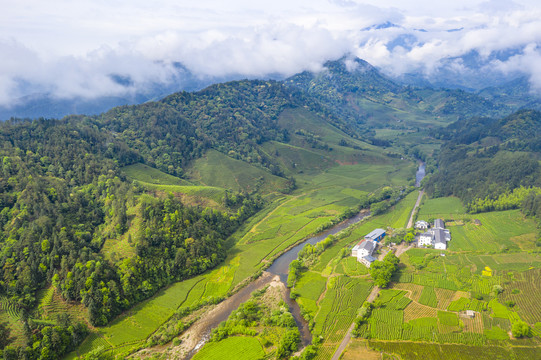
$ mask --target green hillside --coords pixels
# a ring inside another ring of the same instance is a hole
[[[532,327],[539,316],[521,293],[504,294],[506,301],[516,301],[520,308],[505,310],[489,289],[496,284],[517,283],[517,290],[536,297],[537,291],[528,287],[535,274],[508,274],[538,264],[535,254],[522,261],[519,252],[536,250],[535,221],[523,217],[540,218],[539,195],[530,191],[514,206],[522,210],[479,216],[484,228],[469,220],[464,210],[472,199],[483,197],[479,209],[512,196],[513,187],[539,185],[540,114],[527,110],[501,118],[510,108],[462,91],[407,88],[393,82],[365,62],[340,60],[326,64],[327,69],[317,74],[302,73],[284,81],[245,80],[213,85],[198,92],[173,94],[157,102],[118,107],[97,116],[69,116],[60,120],[11,120],[0,124],[0,327],[0,334],[7,344],[3,358],[59,358],[76,349],[69,357],[102,355],[124,357],[142,348],[169,344],[214,305],[249,283],[289,247],[346,219],[362,209],[372,209],[375,216],[340,235],[338,241],[306,262],[321,287],[301,291],[316,323],[312,325],[324,343],[318,358],[327,358],[340,341],[373,285],[369,271],[346,259],[347,247],[375,227],[388,228],[390,237],[407,222],[416,194],[412,192],[419,158],[427,161],[427,192],[431,195],[418,215],[446,216],[457,222],[449,225],[456,234],[456,251],[468,252],[472,259],[456,254],[442,261],[409,251],[398,282],[419,292],[413,285],[427,286],[423,302],[433,305],[451,297],[446,291],[471,291],[471,296],[492,296],[484,307],[514,322],[524,317]],[[444,306],[427,323],[403,321],[402,313],[410,302],[405,297],[405,290],[385,293],[393,308],[379,307],[374,317],[394,323],[388,326],[373,325],[369,336],[378,340],[409,340],[438,333],[437,342],[477,345],[510,329],[507,322],[487,320],[482,335],[467,335]],[[502,272],[492,279],[478,278],[482,263]],[[275,344],[261,344],[264,354],[273,357]],[[443,268],[455,277],[452,284],[439,277]],[[242,339],[237,343],[251,343],[256,357],[263,354],[252,340]],[[471,275],[458,270],[473,262]],[[484,254],[482,238],[487,239],[486,250],[503,256]],[[465,302],[457,295],[452,304],[457,307]],[[415,335],[409,330],[427,325]],[[443,194],[457,197],[438,200]]]
[[[161,185],[190,186],[188,185],[194,185],[188,181],[169,174],[168,174],[144,164],[138,163],[126,166],[122,168],[122,172],[123,172],[127,175],[129,179],[138,181],[150,184]]]
[[[208,150],[205,155],[195,161],[186,171],[189,176],[194,182],[207,186],[220,187],[237,191],[256,192],[265,193],[273,191],[286,191],[290,185],[287,179],[273,175],[266,170],[249,164],[249,163],[229,157],[215,150]]]

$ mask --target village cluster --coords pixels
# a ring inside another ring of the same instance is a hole
[[[447,244],[451,239],[449,230],[445,228],[444,220],[437,218],[432,226],[427,222],[423,220],[418,221],[414,224],[417,230],[426,230],[417,237],[417,246],[422,247],[432,247],[436,249],[443,250],[447,250]],[[379,243],[386,236],[386,231],[382,229],[378,228],[363,237],[365,238],[352,248],[351,256],[356,257],[358,261],[368,267],[377,259],[373,255]]]

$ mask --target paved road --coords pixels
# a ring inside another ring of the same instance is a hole
[[[423,195],[424,194],[424,190],[420,190],[419,193],[416,203],[411,213],[410,218],[407,225],[407,228],[409,228],[413,227],[413,219],[415,211],[419,206]]]

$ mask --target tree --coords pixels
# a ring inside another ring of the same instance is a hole
[[[513,324],[512,329],[512,333],[515,338],[530,337],[531,335],[531,330],[529,325],[523,321],[518,321]]]
[[[382,262],[377,260],[372,263],[369,270],[371,276],[375,283],[378,287],[383,288],[387,286],[390,281],[393,274],[397,267],[399,260],[394,253],[390,252],[384,258]]]
[[[404,236],[404,240],[406,243],[410,243],[414,241],[415,239],[414,235],[412,233],[408,233]]]
[[[277,350],[276,355],[278,359],[282,359],[287,357],[298,349],[298,344],[300,341],[300,332],[296,327],[287,331],[281,341],[279,345]]]

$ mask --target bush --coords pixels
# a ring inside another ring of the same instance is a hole
[[[531,337],[531,330],[529,325],[523,321],[518,321],[513,324],[512,329],[512,333],[515,338],[530,337]]]
[[[493,289],[494,294],[496,294],[497,295],[502,293],[504,289],[503,288],[502,286],[498,285],[494,285],[492,291]]]
[[[505,305],[509,307],[513,307],[515,306],[515,302],[511,300],[508,301],[507,302],[506,300]]]
[[[288,357],[292,353],[298,350],[298,344],[300,341],[300,333],[298,329],[294,328],[295,329],[288,330],[283,337],[276,351],[276,355],[278,359],[283,359]]]

